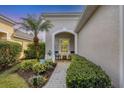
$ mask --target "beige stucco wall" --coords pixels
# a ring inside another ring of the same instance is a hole
[[[98,65],[100,65],[106,72],[110,77],[112,79],[112,83],[113,83],[115,87],[119,87],[119,29],[119,6],[102,6],[98,8],[98,9],[89,20],[78,34],[78,54],[85,57],[89,59]]]
[[[0,20],[0,31],[1,33],[5,33],[7,37],[6,38],[7,40],[11,40],[11,36],[14,32],[13,25],[1,19]]]
[[[32,41],[26,40],[18,38],[12,38],[14,41],[20,43],[22,46],[23,50],[27,49],[28,44],[34,42]]]
[[[24,50],[26,50],[28,45],[29,44],[33,42],[33,41],[26,40],[18,38],[12,38],[13,41],[16,42],[20,43],[22,46],[22,50],[20,58],[24,58],[25,57],[24,54]]]
[[[18,38],[14,38],[12,35],[14,34],[14,30],[13,25],[1,19],[0,20],[0,36],[4,35],[2,34],[4,33],[6,37],[7,38],[3,40],[6,40],[19,43],[22,45],[22,52],[20,58],[24,57],[24,54],[23,52],[26,48],[27,50],[27,45],[33,41],[31,41],[27,40]]]

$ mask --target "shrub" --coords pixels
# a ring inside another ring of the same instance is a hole
[[[27,59],[35,59],[36,57],[35,47],[33,43],[28,45],[28,49],[24,51],[25,57]],[[45,43],[40,43],[39,46],[39,54],[40,58],[44,58],[45,56]]]
[[[35,66],[34,64],[32,69],[34,73],[39,74],[45,72],[47,70],[45,64],[36,63]]]
[[[35,60],[27,60],[23,61],[20,65],[20,70],[29,71],[27,70],[32,70],[34,64],[39,63]]]
[[[47,70],[52,69],[54,68],[55,64],[55,62],[54,64],[52,60],[46,60],[45,65]]]
[[[29,79],[29,83],[34,87],[41,87],[45,84],[46,80],[43,76],[34,76]]]
[[[30,59],[32,60],[25,60],[21,63],[20,64],[20,68],[18,69],[25,71],[27,71],[32,70],[35,74],[39,74],[44,72],[50,69],[53,69],[55,64],[56,63],[51,62],[53,61],[48,61],[48,60],[43,64],[42,65],[39,61],[38,63],[37,60],[36,60]]]
[[[8,41],[0,41],[0,69],[6,68],[13,65],[18,62],[19,55],[22,49],[21,45],[17,43]]]
[[[102,68],[89,61],[86,58],[82,57],[81,57],[77,55],[73,55],[72,58],[72,62],[70,66],[67,71],[66,82],[67,86],[73,88],[80,88],[78,87],[82,88],[82,87],[86,88],[91,87],[96,88],[100,88],[111,87],[111,81],[107,74],[101,69]]]

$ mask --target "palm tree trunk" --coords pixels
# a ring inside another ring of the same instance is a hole
[[[39,40],[37,36],[37,34],[34,38],[34,44],[35,46],[36,58],[38,62],[40,58],[39,57]]]

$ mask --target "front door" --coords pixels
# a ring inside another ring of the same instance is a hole
[[[69,50],[70,46],[69,47],[70,44],[69,39],[63,38],[61,39],[59,39],[59,52],[61,56],[66,56],[70,53],[69,52],[70,48]]]

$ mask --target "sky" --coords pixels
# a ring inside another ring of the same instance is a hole
[[[43,13],[49,13],[64,12],[82,12],[84,8],[84,6],[74,5],[0,5],[0,14],[4,15],[12,19],[13,20],[18,22],[18,20],[19,22],[21,18],[26,16],[28,14],[32,14],[39,15]]]
[[[61,12],[82,12],[84,10],[84,6],[74,5],[0,5],[0,14],[1,14],[15,21],[16,22],[20,22],[21,20],[21,18],[25,17],[27,14],[40,15],[43,13],[54,13],[58,12],[56,13]],[[45,32],[40,32],[38,36],[40,40],[41,39],[45,41]]]

